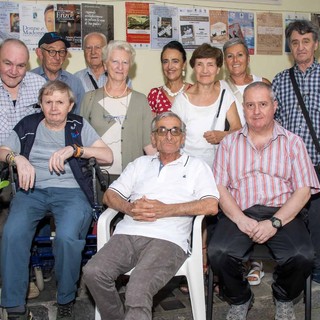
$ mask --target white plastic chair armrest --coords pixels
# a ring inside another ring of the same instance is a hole
[[[107,208],[100,216],[98,220],[97,231],[97,248],[99,251],[110,238],[110,225],[115,216],[119,213],[118,211],[111,208]]]

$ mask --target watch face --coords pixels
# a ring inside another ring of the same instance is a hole
[[[271,219],[273,227],[278,228],[276,229],[281,228],[282,224],[280,219],[274,217]]]

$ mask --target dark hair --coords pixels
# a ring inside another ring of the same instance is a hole
[[[312,33],[313,38],[314,42],[319,40],[319,27],[318,27],[310,21],[306,20],[297,20],[292,22],[286,27],[285,34],[286,40],[289,41],[293,31],[297,31],[300,35],[303,35],[307,33]]]
[[[195,62],[196,59],[209,58],[213,58],[216,60],[216,64],[219,68],[222,67],[223,63],[223,54],[220,48],[214,47],[207,43],[204,43],[201,45],[196,49],[195,49],[189,62],[191,67],[194,68]]]
[[[246,43],[243,39],[239,38],[233,38],[229,40],[223,45],[223,51],[224,55],[226,54],[226,50],[231,47],[235,45],[242,45],[245,49],[247,56],[249,56],[249,51],[248,47]]]
[[[187,61],[186,60],[186,52],[181,43],[177,41],[171,41],[165,45],[162,50],[160,57],[162,62],[163,53],[164,55],[165,50],[169,49],[173,49],[178,51],[182,54],[183,62]]]
[[[48,4],[44,11],[44,15],[47,11],[54,10],[54,6],[49,4],[49,6]]]

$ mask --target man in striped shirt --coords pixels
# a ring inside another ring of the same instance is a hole
[[[298,20],[289,24],[286,30],[286,39],[290,48],[294,62],[293,70],[296,81],[312,123],[318,141],[320,137],[320,117],[319,113],[320,103],[320,65],[315,58],[315,53],[319,45],[319,28],[314,24],[306,20]],[[305,119],[303,115],[289,75],[289,68],[285,70],[277,74],[274,79],[272,85],[274,93],[278,102],[278,107],[275,118],[283,127],[298,135],[303,139],[320,181],[320,153],[316,147]],[[309,228],[315,252],[315,256],[312,274],[312,279],[320,284],[320,195],[318,194],[310,198],[307,206],[309,218]]]
[[[209,258],[213,268],[217,271],[222,291],[231,307],[227,316],[227,320],[244,320],[253,301],[253,296],[248,282],[242,274],[242,262],[248,258],[254,244],[267,244],[273,253],[277,262],[276,279],[272,286],[273,293],[276,304],[276,319],[295,320],[292,300],[299,296],[304,287],[305,279],[311,274],[313,257],[313,247],[303,216],[303,209],[311,194],[319,192],[320,185],[303,141],[300,137],[284,129],[273,119],[277,106],[271,87],[263,82],[254,82],[245,89],[243,107],[247,124],[240,130],[227,136],[219,145],[214,164],[214,174],[220,194],[220,206],[223,212],[208,247]]]

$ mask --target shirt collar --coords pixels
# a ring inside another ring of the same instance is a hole
[[[184,167],[188,161],[189,157],[187,154],[181,151],[180,152],[181,156],[177,159],[176,160],[169,163],[169,165],[174,164],[182,164]],[[160,163],[159,156],[159,152],[157,152],[157,153],[151,156],[151,161],[159,161]]]
[[[312,72],[313,70],[317,68],[318,64],[319,64],[315,58],[314,59],[314,60],[311,66],[308,67],[305,72],[306,73]],[[297,64],[295,64],[294,67],[295,72],[298,72],[303,73],[299,68]]]

